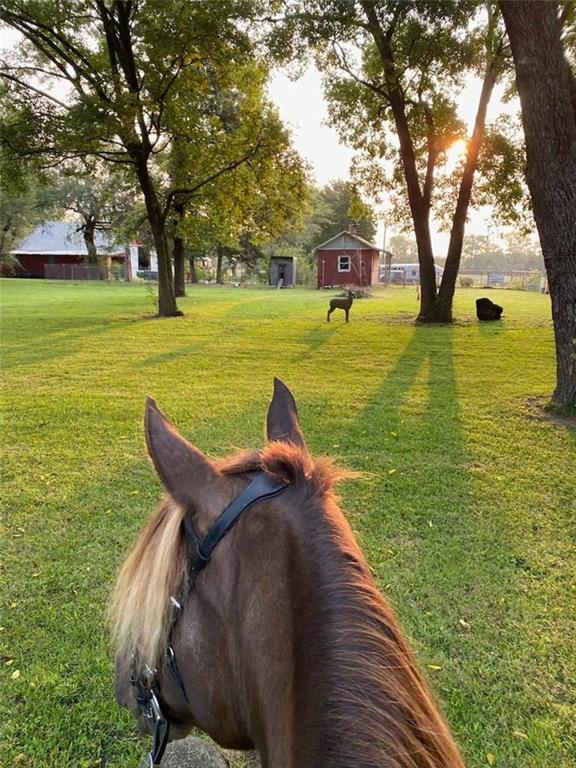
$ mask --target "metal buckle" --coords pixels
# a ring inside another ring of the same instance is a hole
[[[144,665],[139,675],[131,674],[131,681],[136,690],[136,698],[142,715],[148,720],[153,722],[153,746],[148,755],[150,768],[160,765],[161,760],[168,742],[169,730],[169,722],[162,711],[158,696],[158,676],[157,669]]]
[[[145,666],[140,674],[140,680],[142,684],[145,689],[150,690],[157,684],[157,668],[151,668],[147,665],[143,665]]]
[[[145,665],[135,684],[137,688],[137,699],[140,710],[145,718],[153,722],[153,744],[148,756],[150,768],[159,765],[167,745],[169,733],[169,722],[163,713],[157,694],[157,680],[156,671]]]
[[[150,690],[149,703],[150,715],[154,720],[154,726],[153,745],[149,754],[150,766],[155,766],[159,765],[161,761],[168,742],[169,730],[169,722],[163,714],[156,693]]]

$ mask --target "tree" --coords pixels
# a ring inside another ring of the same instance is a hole
[[[529,3],[515,0],[499,0],[511,45],[516,73],[516,84],[521,103],[527,155],[526,177],[531,197],[548,279],[556,344],[557,374],[553,402],[560,405],[576,406],[576,79],[564,51],[562,39],[562,24],[574,11],[573,4],[566,3],[562,12],[559,3],[541,1]],[[574,17],[569,34],[574,35]]]
[[[314,266],[313,261],[314,247],[328,238],[322,236],[323,228],[330,215],[330,210],[321,191],[314,186],[308,185],[305,197],[306,206],[302,213],[301,219],[292,226],[286,229],[278,236],[271,238],[263,244],[262,251],[269,258],[273,256],[280,256],[296,258],[299,262],[295,277],[299,283],[308,285],[314,283]],[[341,230],[336,229],[331,231],[328,237]]]
[[[18,267],[18,260],[11,256],[11,251],[17,243],[33,230],[35,226],[43,221],[42,211],[39,201],[39,189],[34,178],[31,178],[25,187],[19,186],[16,190],[11,183],[7,189],[0,183],[0,192],[2,200],[0,208],[0,271],[11,273]]]
[[[481,270],[502,270],[507,267],[505,255],[501,247],[492,240],[489,236],[483,235],[467,235],[464,239],[462,260],[464,265],[470,269]]]
[[[197,124],[226,121],[227,72],[251,56],[251,47],[247,32],[239,28],[255,11],[256,5],[238,0],[222,0],[216,5],[205,0],[185,4],[177,0],[54,0],[47,2],[0,0],[0,18],[23,36],[26,43],[17,62],[3,62],[1,75],[12,88],[13,97],[32,114],[42,128],[33,135],[22,130],[22,121],[4,134],[14,150],[30,155],[48,155],[54,158],[94,156],[130,167],[138,180],[158,255],[159,313],[162,317],[180,314],[175,301],[166,221],[171,209],[171,192],[162,197],[162,178],[156,158],[169,147],[174,137],[173,124],[182,131],[182,114],[188,109],[190,126],[184,135],[193,141]],[[212,166],[207,176],[196,181],[193,192],[250,159],[258,149],[258,144],[245,147],[231,162],[219,163],[218,146],[214,147]],[[61,98],[55,84],[64,84],[69,92]]]
[[[61,167],[58,173],[52,175],[52,183],[40,193],[39,202],[47,213],[54,211],[74,213],[78,221],[78,231],[82,232],[88,255],[87,262],[94,265],[98,264],[98,254],[95,242],[95,231],[112,231],[116,223],[124,222],[127,212],[133,205],[133,201],[136,194],[133,184],[129,184],[125,174],[118,169],[116,173],[110,173],[108,167],[101,162],[88,162],[85,158]]]
[[[410,262],[418,259],[418,247],[415,239],[404,235],[395,235],[390,240],[388,244],[387,250],[393,254],[395,258],[402,262]]]
[[[221,281],[224,256],[245,253],[240,242],[251,242],[256,246],[264,240],[275,236],[298,220],[306,203],[308,169],[292,147],[290,134],[283,125],[277,110],[266,97],[267,66],[255,60],[235,69],[229,90],[234,94],[234,103],[228,106],[229,125],[224,124],[220,135],[215,135],[215,127],[209,126],[209,135],[193,144],[176,139],[172,147],[169,166],[173,189],[171,195],[175,217],[175,247],[183,253],[185,241],[195,250],[216,248],[218,255],[217,281]],[[220,176],[196,189],[196,180],[205,178],[213,164],[213,148],[217,144],[220,162],[230,163],[249,146],[257,146],[257,151],[231,173]],[[175,275],[179,274],[175,256]],[[184,282],[182,265],[181,288]]]
[[[44,189],[49,183],[49,179],[39,166],[35,159],[25,162],[6,145],[0,144],[0,271],[9,273],[19,266],[17,260],[11,256],[11,251],[17,243],[34,229],[43,219],[44,212],[41,198]],[[11,113],[12,109],[4,90],[0,87],[0,110],[3,119]]]
[[[504,247],[506,263],[507,267],[512,270],[535,270],[544,271],[544,266],[541,249],[537,237],[531,237],[522,232],[512,230],[504,235]]]
[[[323,187],[320,193],[321,199],[325,207],[324,221],[316,236],[318,238],[312,246],[317,245],[333,236],[339,232],[348,229],[349,220],[355,220],[357,229],[357,234],[369,241],[373,241],[376,231],[375,213],[372,207],[363,200],[354,184],[341,180],[335,180]]]
[[[505,63],[506,44],[493,3],[487,3],[487,20],[478,19],[479,2],[428,1],[406,2],[362,0],[355,2],[302,0],[285,19],[275,47],[282,53],[295,47],[294,39],[304,39],[315,47],[318,63],[326,75],[327,94],[331,104],[333,119],[343,136],[363,155],[365,178],[372,191],[382,184],[382,174],[374,171],[385,161],[393,165],[391,182],[396,190],[402,185],[418,246],[421,286],[420,321],[450,321],[467,214],[485,130],[486,111],[496,81]],[[447,149],[465,138],[465,157],[442,186],[452,192],[452,206],[450,241],[441,286],[437,289],[429,218],[438,188],[438,170],[447,165]],[[454,95],[463,82],[464,72],[477,71],[483,79],[473,132],[467,139],[464,125],[457,117]]]

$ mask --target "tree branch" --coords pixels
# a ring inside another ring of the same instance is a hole
[[[21,87],[40,95],[41,97],[51,101],[68,112],[71,108],[63,102],[50,94],[45,92],[38,88],[4,71],[0,71],[0,77],[15,83]]]
[[[255,156],[259,150],[261,145],[259,139],[256,144],[242,157],[215,172],[198,183],[191,187],[179,188],[170,191],[167,196],[165,205],[162,214],[164,220],[167,217],[174,197],[183,195],[190,196],[195,194],[198,190],[217,179],[224,174],[232,171]]]
[[[348,74],[355,82],[371,90],[387,100],[389,100],[388,94],[384,89],[368,80],[365,80],[357,75],[350,67],[347,61],[345,52],[338,43],[333,43],[332,47],[336,57],[338,67]]]
[[[68,38],[57,32],[53,26],[49,26],[21,11],[0,9],[0,18],[19,32],[50,60],[74,86],[78,90],[82,92],[80,81],[81,77],[91,85],[103,100],[110,101],[101,84],[97,72],[90,61],[80,49]],[[75,77],[68,71],[62,61],[66,62],[74,71]]]
[[[435,165],[438,154],[437,144],[436,144],[434,119],[431,108],[425,101],[421,99],[420,103],[423,108],[427,127],[427,148],[428,152],[426,172],[422,195],[425,206],[430,210],[434,176]]]
[[[27,66],[10,66],[4,62],[2,65],[4,69],[8,71],[12,71],[24,73],[29,72],[37,72],[48,76],[57,78],[69,81],[69,78],[62,74],[48,70],[39,67]]]

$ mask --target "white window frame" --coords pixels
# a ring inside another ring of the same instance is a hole
[[[338,256],[338,272],[351,272],[351,256],[347,254],[343,254]],[[343,259],[347,259],[348,267],[346,268],[342,268],[341,264]]]

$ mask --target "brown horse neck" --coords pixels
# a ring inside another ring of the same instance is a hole
[[[457,749],[429,693],[392,613],[376,588],[367,565],[343,519],[332,519],[329,531],[318,531],[306,521],[300,533],[306,543],[292,548],[288,586],[291,627],[281,621],[269,627],[268,654],[280,661],[281,673],[275,676],[270,666],[260,670],[260,689],[265,699],[260,705],[262,715],[261,740],[257,745],[263,755],[265,768],[382,768],[463,768]]]

